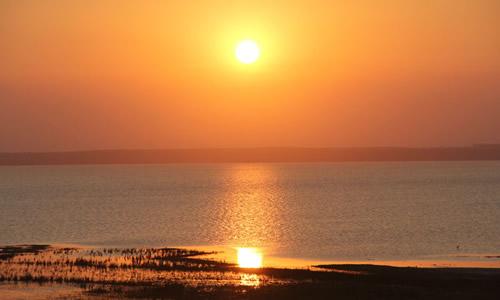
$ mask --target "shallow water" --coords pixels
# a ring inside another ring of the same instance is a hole
[[[121,165],[0,167],[0,244],[41,243],[71,243],[104,246],[181,246],[194,245],[248,247],[261,247],[266,255],[323,260],[397,260],[482,258],[486,254],[500,254],[500,162],[391,162],[386,163],[277,164]]]

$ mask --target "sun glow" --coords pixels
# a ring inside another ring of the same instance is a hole
[[[244,268],[258,268],[262,267],[262,254],[258,249],[254,248],[238,248],[237,251],[237,258],[239,267]]]
[[[260,55],[260,49],[256,42],[252,40],[243,40],[238,43],[235,50],[235,54],[237,59],[242,63],[247,64],[251,64],[255,62],[259,59]]]

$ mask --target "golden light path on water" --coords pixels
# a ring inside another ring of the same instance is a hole
[[[217,230],[217,234],[223,238],[223,244],[227,245],[236,250],[236,262],[240,268],[250,269],[248,274],[242,274],[241,285],[255,286],[260,284],[259,274],[251,274],[251,268],[260,268],[264,266],[264,249],[269,250],[272,246],[269,241],[278,239],[276,235],[280,232],[280,213],[282,201],[278,187],[276,174],[272,167],[261,165],[256,165],[250,168],[246,166],[236,166],[230,169],[229,179],[221,205],[222,208]]]
[[[221,219],[217,234],[223,238],[223,244],[238,248],[238,257],[243,257],[248,264],[262,266],[262,248],[273,246],[270,241],[277,240],[281,234],[280,209],[282,205],[281,194],[277,182],[277,175],[272,166],[258,165],[253,166],[243,165],[237,165],[229,170],[230,174],[225,193]],[[256,254],[260,252],[260,257]],[[238,258],[238,262],[242,261]]]
[[[256,286],[262,284],[263,277],[254,269],[265,267],[284,267],[305,268],[321,262],[298,259],[287,258],[278,244],[291,229],[289,224],[291,220],[285,220],[283,213],[287,205],[280,180],[275,166],[263,164],[235,164],[227,167],[224,176],[223,191],[216,197],[217,201],[205,209],[211,209],[210,223],[215,225],[201,228],[201,233],[218,238],[211,241],[211,245],[182,246],[186,248],[207,251],[214,251],[210,258],[236,264],[240,268],[244,269],[241,275],[241,285],[248,286]]]

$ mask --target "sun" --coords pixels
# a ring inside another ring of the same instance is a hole
[[[259,59],[260,55],[260,49],[258,45],[255,41],[251,40],[243,40],[238,43],[235,49],[235,55],[238,60],[242,63],[247,64],[251,64],[255,62]]]

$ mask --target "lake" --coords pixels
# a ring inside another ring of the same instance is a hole
[[[205,246],[256,247],[273,256],[300,259],[345,261],[376,260],[456,260],[500,255],[500,161],[479,162],[406,162],[279,164],[193,164],[147,165],[11,166],[0,167],[0,244],[64,243],[85,245],[122,247],[143,246]]]

